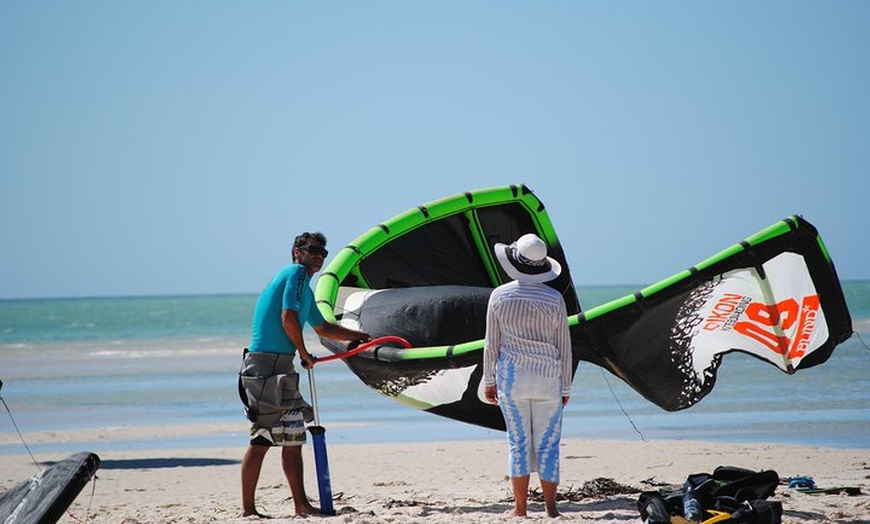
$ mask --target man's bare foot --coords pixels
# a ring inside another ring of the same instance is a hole
[[[243,511],[241,515],[243,517],[256,517],[262,519],[269,519],[273,518],[271,516],[259,513],[256,509],[248,511]]]
[[[512,517],[523,518],[527,518],[527,513],[525,512],[520,512],[515,508],[505,512],[504,516],[508,518],[514,518]]]
[[[301,505],[296,507],[296,516],[315,515],[321,515],[322,513],[320,509],[313,506],[309,504]]]

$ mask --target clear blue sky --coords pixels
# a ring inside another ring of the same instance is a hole
[[[870,279],[870,1],[665,2],[387,1],[351,2],[106,1],[8,1],[0,3],[0,298],[223,293],[256,293],[288,258],[288,242],[301,230],[323,230],[335,250],[378,223],[419,204],[467,190],[514,183],[526,183],[548,206],[578,285],[648,284],[669,276],[791,214],[800,213],[819,228],[843,279]]]

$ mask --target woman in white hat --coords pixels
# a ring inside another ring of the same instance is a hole
[[[555,259],[548,257],[546,244],[534,234],[525,234],[510,245],[496,243],[494,251],[504,271],[514,280],[497,287],[490,296],[487,313],[484,353],[484,390],[487,401],[498,404],[506,422],[509,447],[509,470],[515,503],[512,515],[526,517],[530,473],[537,470],[541,483],[547,514],[553,518],[559,515],[555,501],[559,478],[559,446],[561,435],[562,410],[569,400],[572,378],[572,355],[565,303],[560,293],[545,284],[560,274],[561,266]]]

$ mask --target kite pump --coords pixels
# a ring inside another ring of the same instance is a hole
[[[325,438],[326,429],[320,423],[313,366],[307,368],[309,386],[313,409],[314,423],[308,429],[311,433],[314,453],[321,513],[331,516],[336,514],[333,504],[333,498]],[[350,357],[372,347],[392,342],[407,348],[411,346],[404,338],[393,336],[386,336],[374,339],[351,350],[344,353],[330,355],[316,360],[316,362],[323,362],[331,360]]]
[[[308,377],[314,415],[314,424],[308,428],[312,436],[318,487],[321,508],[321,512],[325,515],[335,515],[330,477],[329,473],[328,458],[326,449],[325,436],[326,429],[320,425],[319,412],[317,405],[317,400],[316,389],[314,379],[313,366],[308,368]]]

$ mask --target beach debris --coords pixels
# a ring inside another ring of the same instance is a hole
[[[790,490],[807,494],[839,494],[843,493],[852,496],[862,494],[860,488],[855,486],[844,486],[822,487],[817,486],[813,478],[809,476],[795,476],[792,477],[780,479],[780,484],[786,484]]]
[[[816,485],[813,478],[809,476],[798,476],[794,477],[791,477],[787,479],[781,479],[780,483],[787,483],[788,488],[802,488],[815,489]]]
[[[654,476],[640,481],[640,484],[647,486],[656,487],[671,487],[676,485],[667,482],[656,480]]]
[[[378,481],[371,484],[376,487],[388,487],[407,486],[409,485],[406,481],[402,480],[393,480],[389,481]]]
[[[383,503],[383,507],[389,509],[407,507],[415,507],[421,504],[419,501],[413,501],[389,499],[387,502]]]
[[[369,514],[374,515],[374,512],[370,511],[362,514],[359,510],[352,506],[343,506],[343,507],[336,509],[337,515],[341,515],[364,514]]]
[[[603,498],[623,494],[635,494],[642,491],[633,487],[620,484],[611,478],[604,478],[600,477],[588,481],[578,488],[572,485],[564,489],[560,488],[557,492],[556,497],[556,501],[578,501],[593,498]],[[529,501],[543,502],[543,492],[537,487],[529,489]],[[502,502],[513,500],[512,497]]]

